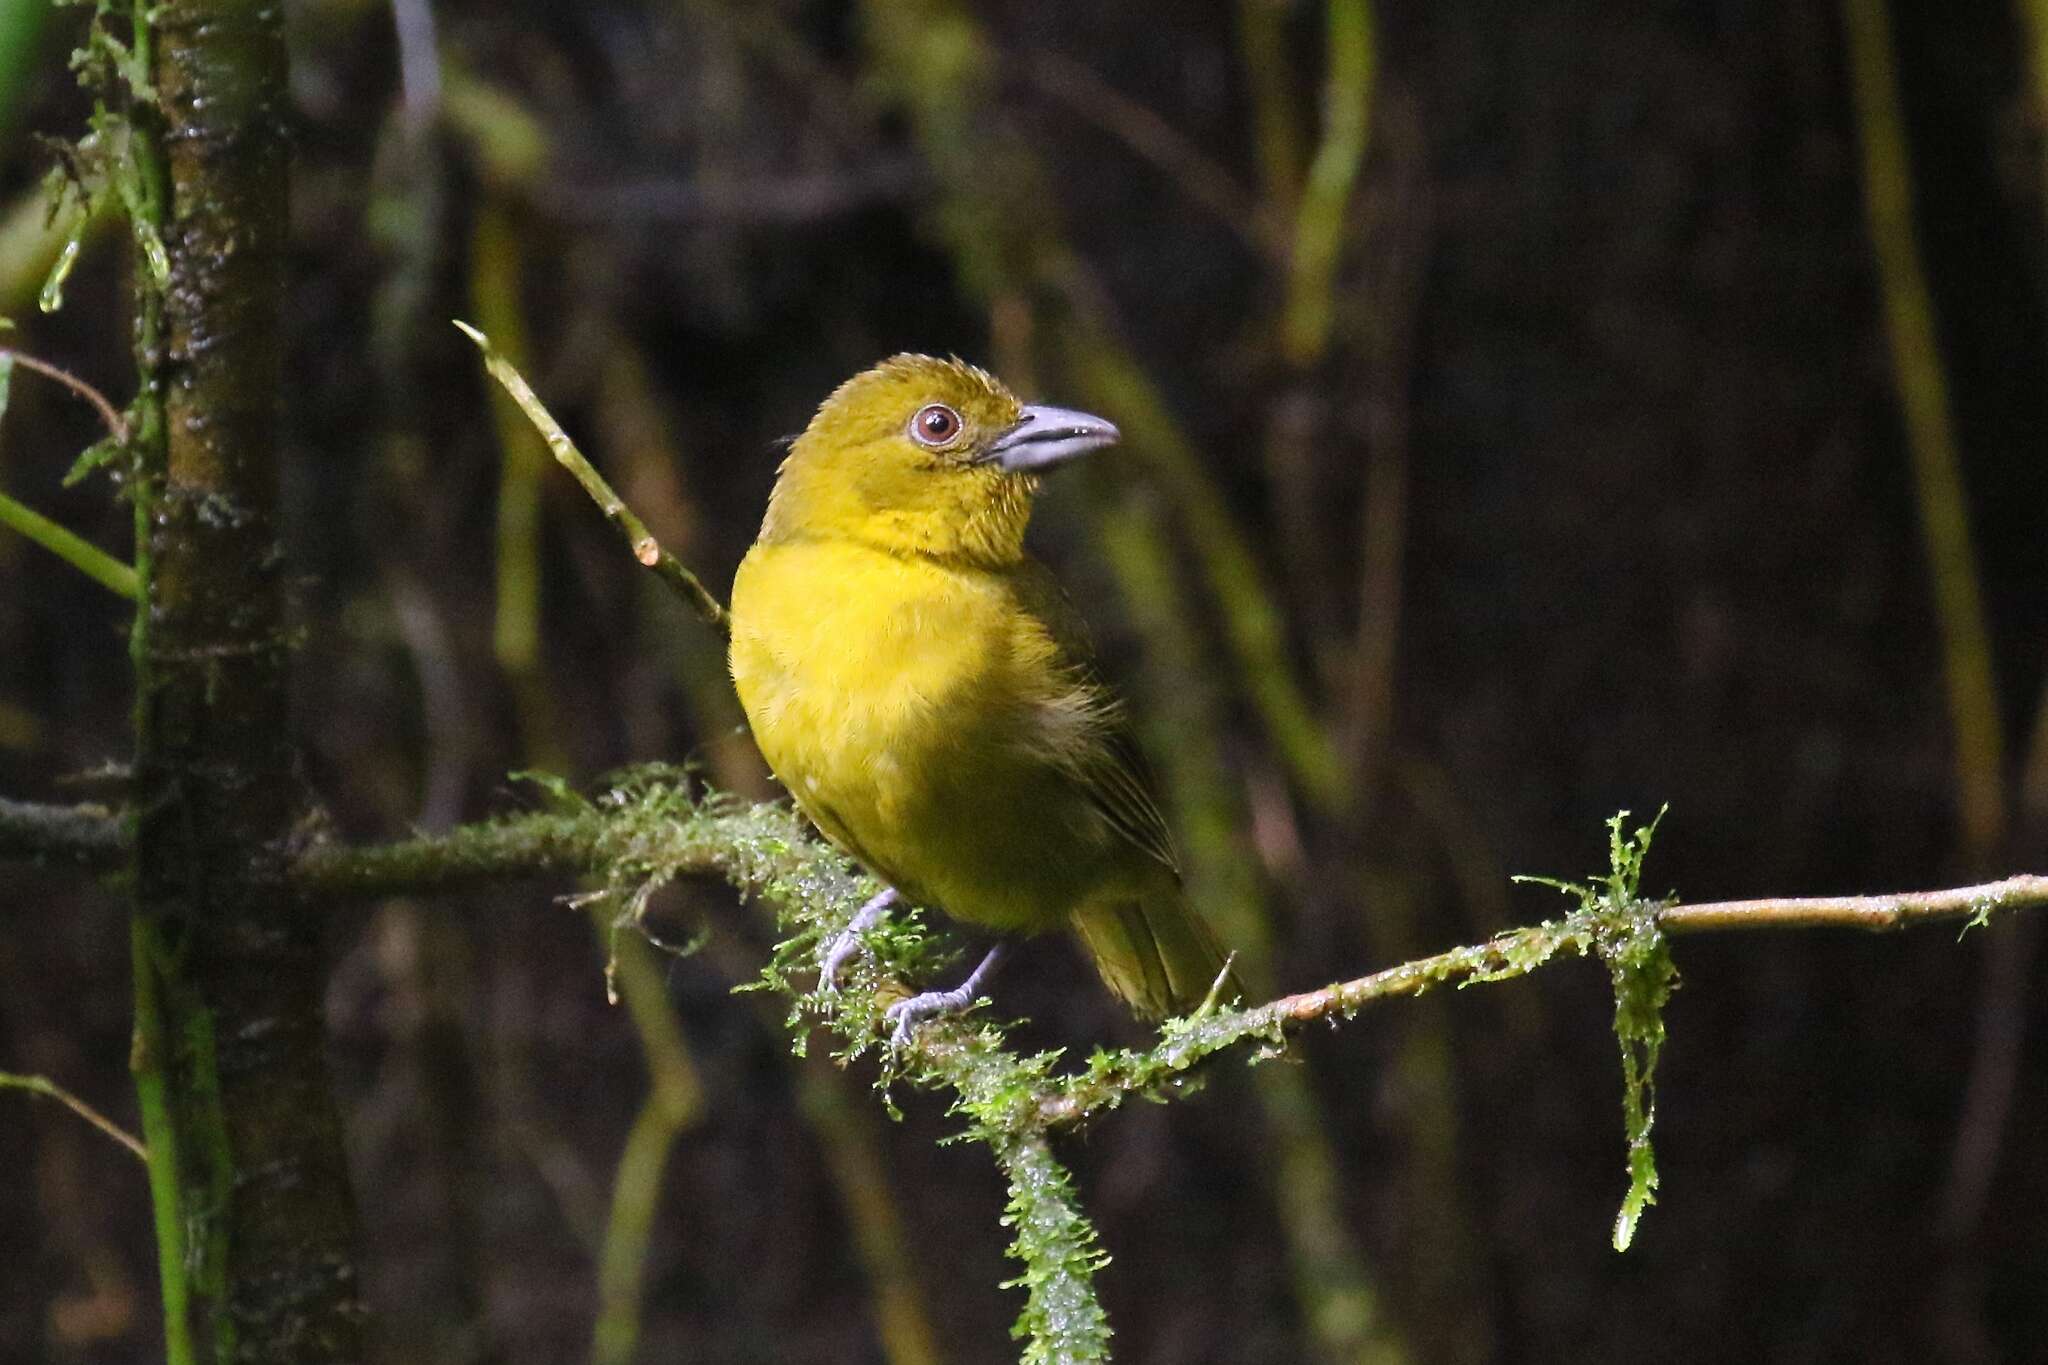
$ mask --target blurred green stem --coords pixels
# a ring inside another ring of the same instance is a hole
[[[1091,321],[1078,318],[1073,325],[1056,329],[1058,351],[1066,366],[1066,376],[1084,402],[1114,414],[1132,450],[1150,465],[1179,510],[1210,591],[1221,610],[1226,638],[1238,660],[1240,677],[1282,759],[1307,796],[1321,809],[1341,807],[1349,789],[1343,764],[1302,689],[1289,652],[1284,621],[1260,569],[1220,490],[1202,471],[1200,459],[1159,392],[1127,350]]]
[[[2048,128],[2048,0],[2015,0],[2018,16],[2025,33],[2028,50],[2028,64],[2034,104],[2034,124],[2037,131]],[[2041,188],[2048,191],[2048,159],[2044,159],[2040,176]],[[2048,143],[2043,143],[2044,158],[2048,158]]]
[[[539,646],[541,480],[547,464],[541,441],[509,396],[493,392],[490,401],[499,457],[499,478],[496,504],[494,654],[513,692],[519,717],[524,759],[550,771],[563,771],[563,749],[541,667]],[[470,297],[478,318],[512,366],[527,366],[529,352],[521,297],[523,253],[513,208],[502,196],[490,194],[477,206],[470,244]]]
[[[42,38],[52,7],[49,0],[0,0],[0,148],[10,142],[27,101],[31,77],[42,51]]]
[[[649,1244],[660,1200],[662,1175],[676,1140],[699,1120],[703,1107],[702,1086],[679,1021],[669,1003],[657,950],[640,934],[621,934],[612,909],[593,905],[592,920],[610,955],[610,974],[637,1030],[648,1073],[649,1093],[630,1128],[617,1167],[597,1272],[599,1306],[593,1334],[591,1365],[630,1365],[638,1344]]]
[[[878,83],[907,112],[936,182],[949,190],[934,214],[963,285],[989,306],[1013,291],[1031,290],[1061,302],[1073,325],[1046,327],[1051,352],[1063,360],[1065,381],[1112,413],[1185,522],[1191,548],[1221,612],[1241,682],[1300,787],[1322,808],[1341,806],[1345,787],[1342,765],[1314,715],[1290,653],[1282,619],[1246,534],[1160,395],[1106,322],[1106,307],[1088,286],[1085,269],[1066,243],[1058,223],[1058,196],[1028,143],[1006,134],[991,114],[997,103],[999,62],[975,15],[958,0],[868,0],[862,10]]]
[[[114,593],[132,602],[139,598],[138,576],[132,566],[114,558],[74,533],[7,495],[0,493],[0,523],[54,554]]]
[[[1915,230],[1911,160],[1898,87],[1896,55],[1885,0],[1843,0],[1843,23],[1849,46],[1850,76],[1861,150],[1864,201],[1891,351],[1894,375],[1916,482],[1917,502],[1941,634],[1963,848],[1971,865],[1981,867],[2000,841],[2007,820],[2002,778],[2003,740],[1989,636],[1975,560],[1947,379],[1941,359],[1934,308]]]
[[[1336,271],[1349,226],[1349,207],[1368,147],[1375,69],[1374,25],[1368,0],[1327,0],[1327,73],[1324,92],[1322,141],[1310,166],[1299,206],[1282,329],[1282,352],[1296,368],[1306,368],[1321,359],[1330,332]]]
[[[1274,913],[1242,834],[1249,822],[1215,738],[1224,732],[1214,691],[1202,683],[1201,650],[1176,587],[1171,548],[1141,502],[1098,498],[1102,547],[1147,644],[1148,704],[1142,709],[1151,751],[1162,755],[1161,775],[1186,849],[1188,894],[1199,914],[1239,953],[1240,971],[1255,995],[1270,989]],[[1359,1361],[1390,1365],[1408,1358],[1405,1346],[1384,1313],[1371,1271],[1341,1212],[1342,1165],[1330,1142],[1331,1125],[1301,1067],[1261,1067],[1251,1078],[1276,1171],[1270,1187],[1293,1274],[1293,1288],[1319,1355],[1328,1362]]]
[[[196,1365],[189,1286],[178,1132],[172,1114],[169,1087],[169,1044],[155,958],[163,952],[154,923],[139,915],[131,919],[131,958],[134,988],[134,1020],[129,1067],[137,1095],[148,1174],[163,1313],[166,1365]]]
[[[1267,201],[1280,213],[1291,218],[1296,210],[1302,175],[1302,153],[1297,114],[1293,106],[1298,80],[1288,48],[1285,27],[1289,6],[1286,0],[1238,0],[1240,51],[1251,99],[1256,149]]]

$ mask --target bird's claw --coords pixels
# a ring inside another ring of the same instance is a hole
[[[884,1018],[894,1026],[890,1038],[890,1047],[900,1049],[909,1043],[918,1025],[929,1019],[965,1012],[978,998],[972,981],[952,990],[925,992],[888,1006]]]
[[[838,974],[845,964],[863,945],[863,934],[880,920],[885,912],[901,898],[893,888],[885,887],[862,906],[839,935],[833,940],[821,959],[819,967],[819,992],[828,996],[836,994]]]
[[[839,974],[846,964],[862,947],[862,940],[858,933],[849,929],[836,937],[820,960],[819,971],[819,991],[827,996],[837,994]]]
[[[894,1024],[890,1046],[899,1050],[909,1042],[918,1024],[927,1019],[964,1012],[978,1000],[983,985],[988,981],[1005,954],[1003,945],[999,943],[990,949],[970,975],[958,986],[950,990],[926,992],[891,1005],[885,1012],[885,1019]]]

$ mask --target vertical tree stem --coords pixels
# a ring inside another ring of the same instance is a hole
[[[135,52],[150,74],[158,106],[137,110],[130,202],[138,245],[137,567],[144,597],[133,640],[137,688],[135,879],[137,999],[145,1125],[175,1130],[176,1172],[152,1167],[159,1219],[181,1219],[185,1303],[167,1283],[166,1306],[204,1333],[217,1360],[353,1361],[361,1355],[352,1205],[323,1051],[318,921],[281,878],[302,803],[288,735],[288,652],[276,515],[278,408],[283,347],[279,323],[287,226],[286,63],[280,8],[266,0],[171,0],[135,10]],[[151,1091],[161,1085],[162,1105],[152,1120]]]

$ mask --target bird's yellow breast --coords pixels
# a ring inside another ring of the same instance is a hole
[[[1021,609],[1003,573],[885,552],[848,539],[796,539],[757,544],[742,564],[733,589],[731,664],[736,686],[763,756],[820,829],[913,899],[990,927],[1017,930],[1049,929],[1105,878],[1113,838],[1057,761],[1061,726],[1077,704],[1044,625]]]

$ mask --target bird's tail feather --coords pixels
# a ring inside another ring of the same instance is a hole
[[[1203,1003],[1225,969],[1225,958],[1210,930],[1187,905],[1177,886],[1163,886],[1140,897],[1098,901],[1081,907],[1073,916],[1074,927],[1107,986],[1143,1018],[1157,1018],[1185,1013]],[[1225,1003],[1245,997],[1242,986],[1232,971],[1218,995]]]

